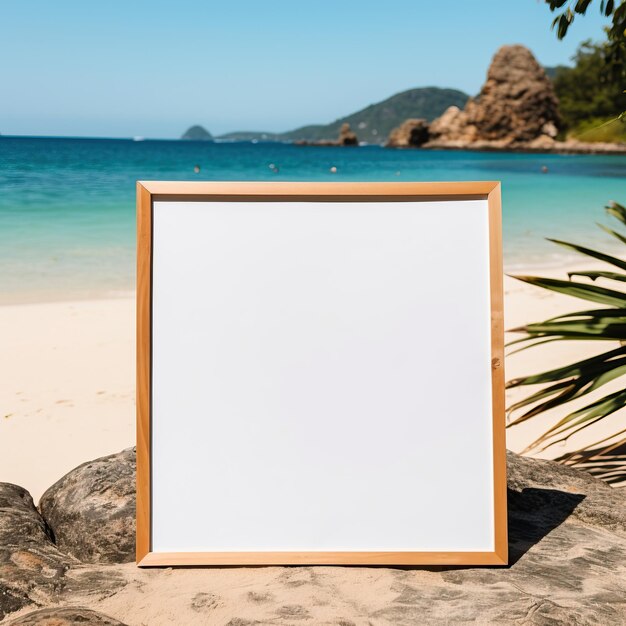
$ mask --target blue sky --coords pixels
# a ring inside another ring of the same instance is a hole
[[[604,24],[595,1],[585,17],[577,18],[565,41],[559,41],[550,29],[551,15],[543,0],[299,0],[263,2],[259,0],[111,0],[104,2],[65,0],[5,0],[0,3],[0,59],[0,134],[177,137],[190,125],[199,122],[215,134],[241,129],[279,131],[310,123],[325,123],[403,90],[420,86],[456,87],[472,94],[478,92],[493,53],[503,44],[521,43],[531,48],[542,65],[566,64],[582,39],[601,39]]]

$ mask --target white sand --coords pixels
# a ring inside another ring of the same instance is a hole
[[[30,490],[35,500],[54,482],[78,464],[135,444],[134,378],[135,358],[135,300],[128,299],[0,306],[0,344],[3,348],[0,369],[0,480],[19,484]]]
[[[46,488],[78,464],[135,444],[134,370],[135,364],[135,314],[134,299],[121,299],[0,306],[0,344],[3,350],[0,365],[0,480],[16,483],[26,487],[37,501]],[[557,313],[587,308],[584,302],[544,291],[507,278],[505,282],[505,315],[507,328],[526,322],[543,320]],[[559,365],[608,348],[610,344],[560,342],[512,356],[506,360],[506,379]],[[540,456],[557,457],[565,451],[599,438],[624,419],[619,414],[579,435],[565,446],[553,447]],[[551,420],[540,418],[508,431],[507,447],[520,452]],[[563,276],[563,272],[551,270],[532,274]],[[518,396],[518,392],[507,394],[509,399]]]

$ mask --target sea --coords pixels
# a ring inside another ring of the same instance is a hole
[[[566,240],[620,254],[626,250],[597,226],[597,222],[612,224],[603,208],[612,200],[626,204],[626,156],[533,154],[462,151],[399,150],[373,146],[353,148],[302,146],[279,143],[219,143],[167,140],[7,137],[0,135],[0,305],[61,300],[122,297],[135,291],[135,184],[137,180],[310,181],[466,181],[497,180],[502,182],[504,263],[506,272],[527,271],[580,264],[568,251],[545,240],[549,237]],[[446,246],[445,230],[437,235]]]

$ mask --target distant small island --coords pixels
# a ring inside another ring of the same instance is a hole
[[[194,125],[189,128],[181,137],[182,140],[199,141],[213,141],[213,137],[210,132],[206,130],[203,126],[198,125]]]

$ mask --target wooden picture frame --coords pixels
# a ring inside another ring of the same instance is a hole
[[[264,565],[506,565],[508,556],[507,531],[504,369],[503,291],[500,184],[495,182],[374,183],[165,182],[137,182],[137,502],[136,561],[139,566]],[[153,249],[153,207],[155,202],[173,201],[302,202],[410,202],[485,199],[488,207],[488,281],[490,293],[491,407],[493,490],[493,551],[322,551],[304,552],[282,551],[154,551],[152,539],[152,389]]]

